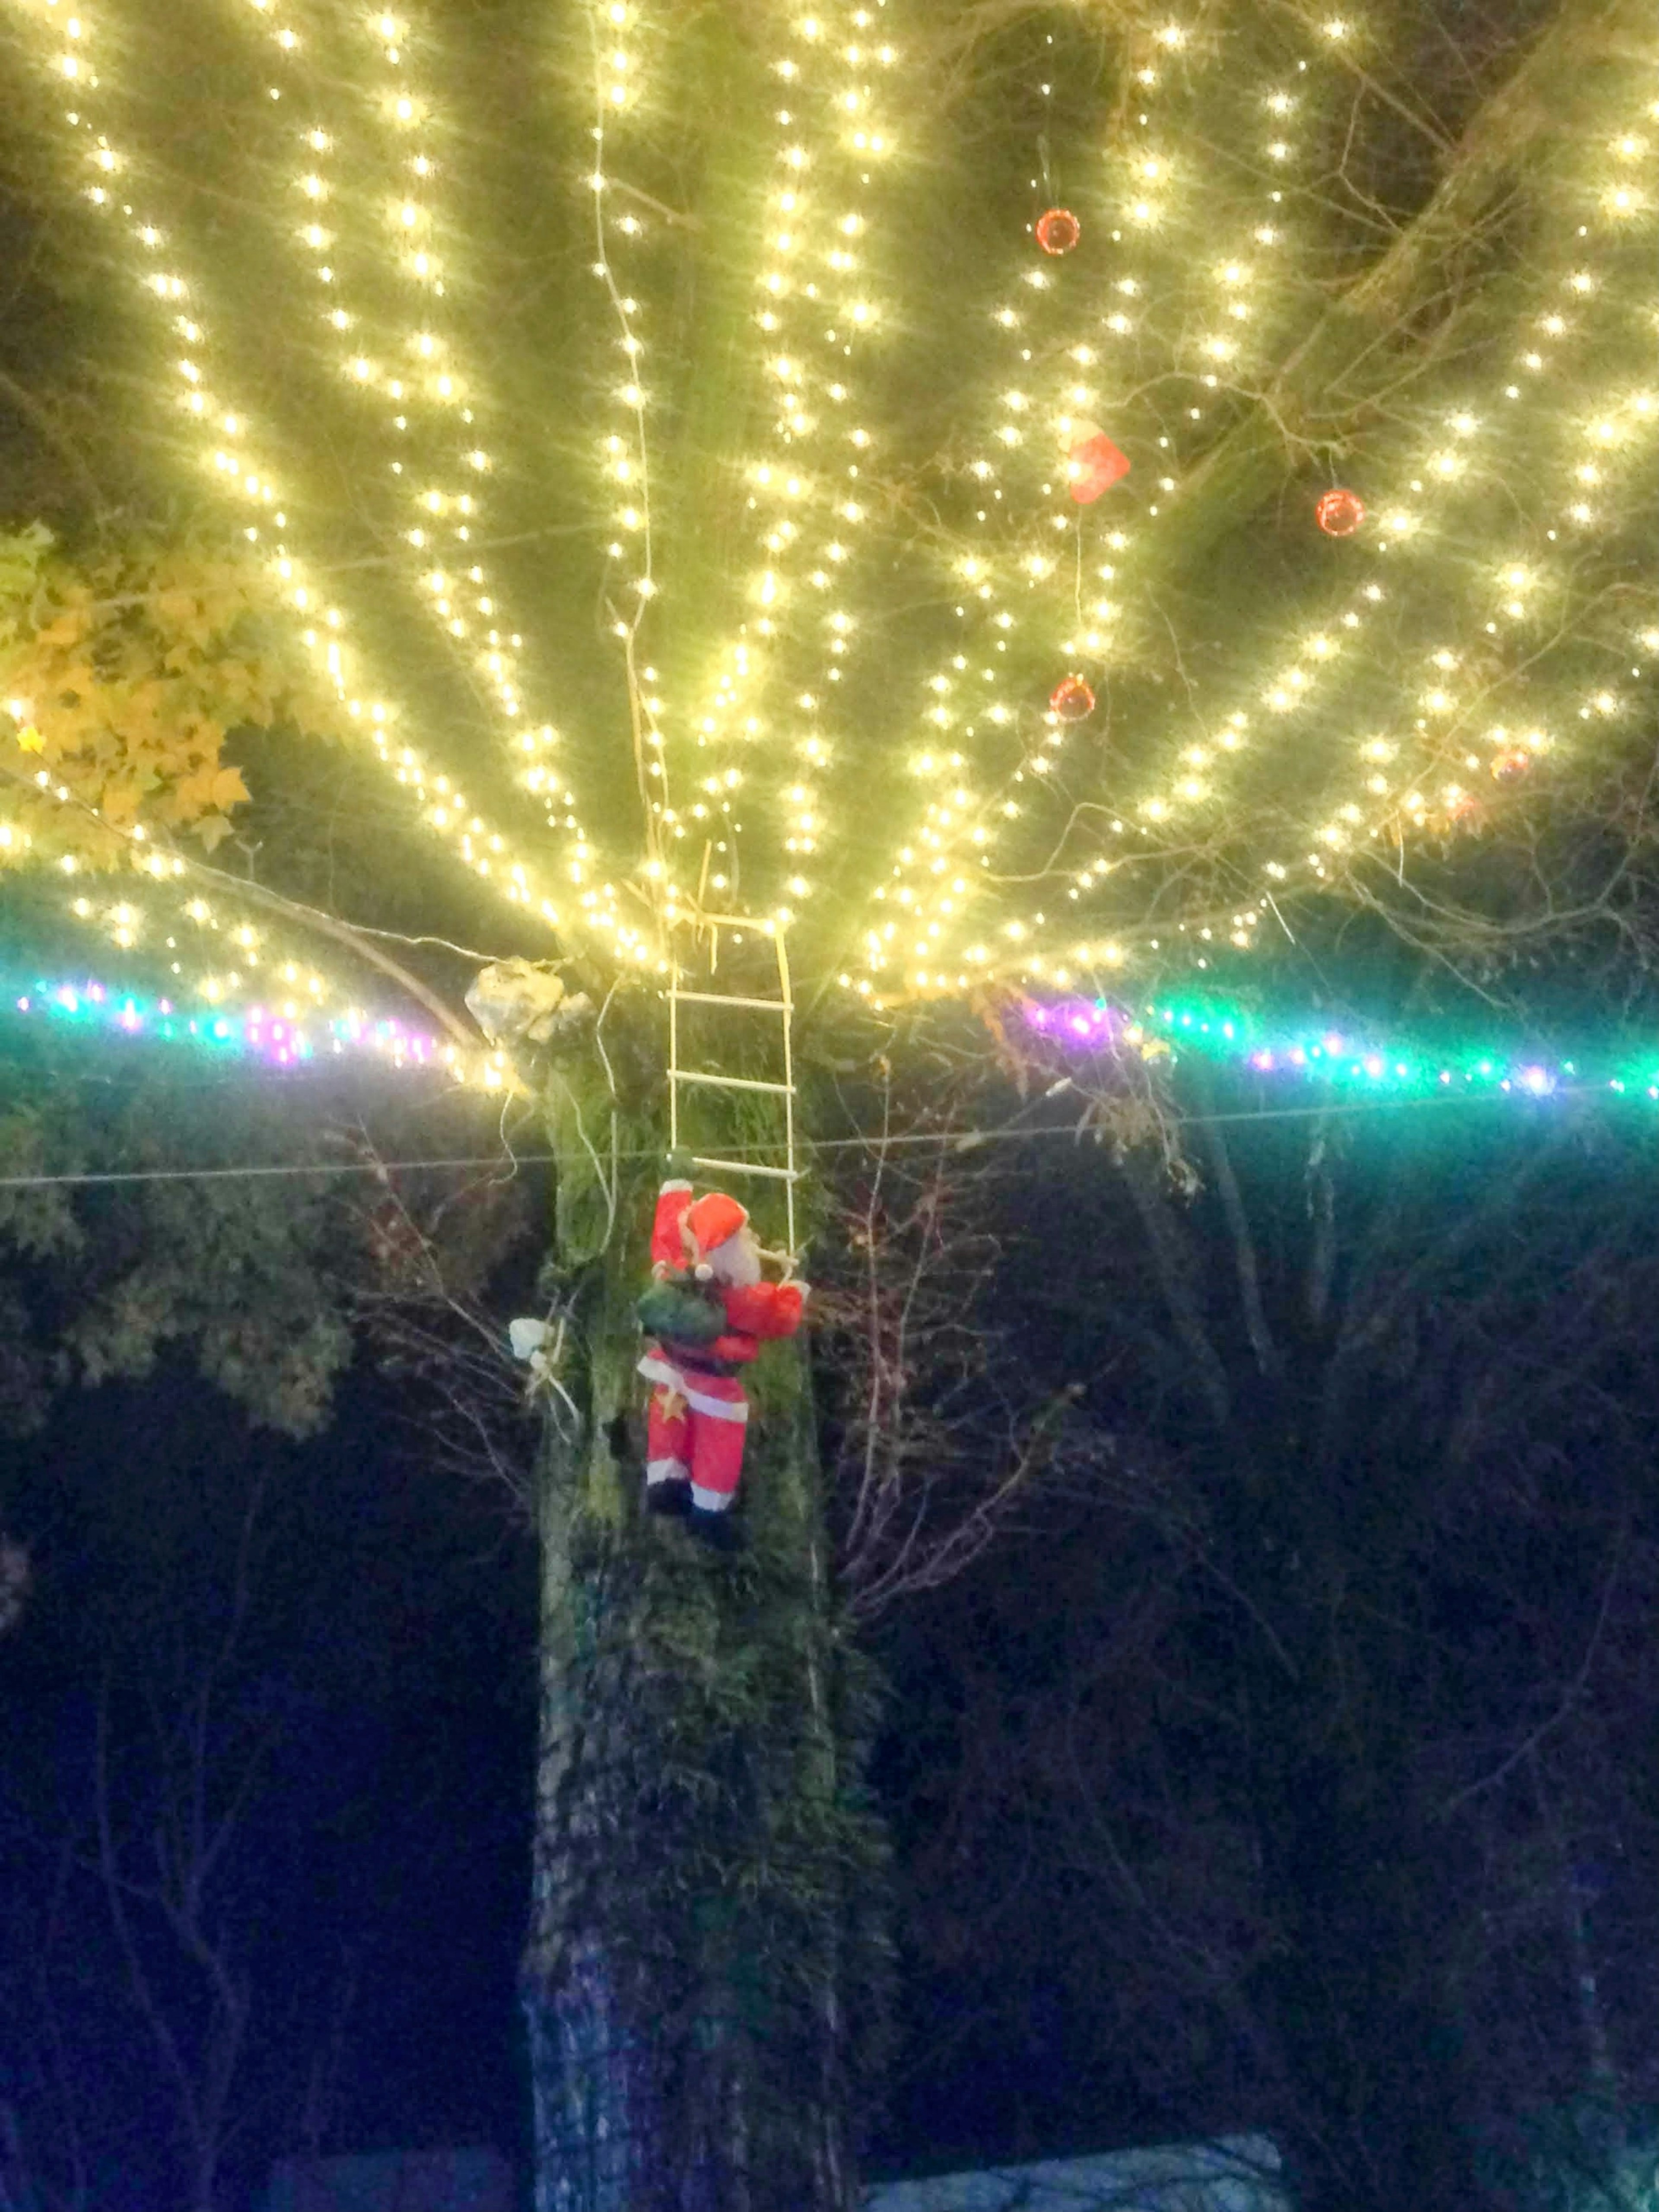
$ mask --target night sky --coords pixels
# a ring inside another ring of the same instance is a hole
[[[424,1473],[392,1391],[367,1374],[351,1377],[329,1431],[303,1446],[250,1431],[240,1412],[185,1371],[142,1386],[115,1385],[68,1401],[48,1431],[16,1452],[10,1522],[32,1533],[37,1587],[26,1631],[0,1648],[7,1741],[4,1818],[9,1946],[3,1978],[8,2069],[35,2057],[29,1910],[70,1848],[95,1863],[69,1878],[52,1978],[88,2135],[122,2176],[117,2203],[140,2209],[174,2203],[161,2150],[171,2118],[164,2075],[129,2000],[99,1895],[93,1775],[98,1694],[106,1682],[122,1779],[118,1815],[143,1866],[145,1818],[156,1811],[157,1736],[180,1723],[218,1654],[210,1757],[216,1802],[248,1782],[250,1795],[215,1878],[214,1929],[251,1993],[246,2139],[234,2148],[226,2204],[247,2203],[273,2156],[309,2147],[296,2117],[311,2113],[316,2145],[347,2149],[488,2141],[520,2155],[525,2124],[513,1990],[528,1874],[528,1790],[533,1735],[534,1579],[529,1546],[495,1499]],[[169,2011],[200,2032],[202,1990],[151,1923],[147,1949]],[[238,1565],[252,1510],[244,1612],[237,1620]]]

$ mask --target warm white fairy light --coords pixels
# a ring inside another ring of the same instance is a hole
[[[975,519],[953,551],[954,648],[902,679],[914,701],[915,806],[867,923],[863,984],[881,993],[958,988],[969,973],[1066,975],[1128,955],[1105,927],[1121,854],[1187,843],[1255,852],[1269,806],[1249,791],[1322,786],[1300,845],[1263,863],[1264,896],[1192,924],[1195,943],[1253,940],[1275,884],[1334,875],[1379,830],[1462,807],[1504,751],[1565,757],[1631,715],[1643,648],[1624,636],[1568,690],[1546,664],[1531,672],[1536,712],[1510,712],[1509,673],[1579,605],[1573,586],[1630,516],[1626,477],[1651,463],[1651,395],[1616,388],[1592,338],[1630,311],[1629,256],[1652,219],[1651,127],[1608,129],[1563,196],[1583,219],[1554,299],[1540,299],[1492,385],[1428,425],[1415,392],[1368,458],[1366,534],[1341,553],[1350,588],[1265,651],[1231,699],[1194,693],[1191,724],[1127,781],[1103,760],[1118,812],[1051,841],[1100,773],[1107,719],[1066,725],[1032,672],[1076,667],[1102,690],[1123,635],[1146,653],[1143,563],[1176,552],[1188,465],[1210,448],[1213,411],[1245,404],[1284,356],[1300,225],[1319,223],[1304,163],[1322,142],[1323,78],[1366,65],[1363,18],[1306,23],[1307,58],[1239,96],[1238,145],[1260,204],[1218,236],[1206,213],[1215,190],[1154,96],[1216,66],[1217,43],[1198,20],[1149,24],[1110,168],[1112,246],[1079,316],[1075,266],[1013,270],[994,313],[994,371],[962,477]],[[857,578],[866,546],[884,536],[882,425],[859,405],[856,347],[904,321],[868,264],[870,205],[842,186],[893,148],[880,106],[877,9],[830,9],[792,20],[776,51],[781,161],[757,225],[756,366],[772,424],[750,455],[740,587],[747,602],[672,736],[684,787],[670,801],[660,680],[644,656],[659,600],[651,544],[649,264],[630,258],[653,213],[627,185],[625,131],[655,100],[634,0],[605,0],[596,11],[594,210],[612,293],[613,620],[643,727],[644,882],[666,900],[735,884],[738,823],[748,820],[743,896],[806,902],[827,842],[852,827],[836,770],[855,771],[862,735],[840,709],[840,685],[876,630]],[[397,468],[409,561],[439,633],[470,653],[522,757],[521,777],[568,835],[577,911],[606,908],[604,865],[579,827],[552,737],[520,696],[519,641],[471,543],[492,461],[447,313],[428,95],[410,90],[404,27],[370,19],[387,87],[374,112],[417,149],[371,212],[420,312],[398,343],[353,319],[340,271],[365,210],[334,190],[328,143],[296,145],[287,221],[313,268],[319,316],[354,403],[416,416],[394,380],[429,401]],[[176,321],[176,404],[198,424],[211,468],[268,551],[283,501],[242,411],[222,395],[195,297],[160,231],[133,221],[144,283]],[[1117,507],[1072,512],[1055,434],[1091,417],[1112,430],[1161,379],[1184,390],[1137,422],[1134,480]],[[374,739],[467,862],[486,873],[509,862],[462,792],[425,770],[382,726]],[[1516,523],[1477,565],[1466,543],[1521,434],[1562,412],[1565,392],[1575,429],[1516,492]],[[343,618],[325,586],[283,550],[295,614],[344,690]],[[90,144],[88,191],[100,206],[127,186],[121,149]],[[280,7],[254,6],[260,40],[286,56]],[[59,59],[95,76],[87,40]],[[1054,858],[1017,881],[1017,861],[1051,850]],[[1445,595],[1429,622],[1425,580]],[[1290,769],[1316,745],[1315,773]]]
[[[470,380],[458,367],[458,341],[447,325],[446,285],[434,238],[441,225],[437,196],[441,170],[425,137],[435,107],[416,77],[401,18],[370,20],[364,60],[371,71],[365,108],[380,136],[377,146],[392,187],[381,201],[372,194],[341,195],[343,222],[355,221],[364,254],[382,263],[402,302],[403,328],[387,334],[389,358],[382,363],[356,349],[353,307],[337,273],[331,275],[323,325],[337,343],[343,373],[381,415],[399,458],[391,465],[409,520],[399,538],[410,575],[447,646],[464,653],[478,690],[493,704],[500,741],[562,845],[569,836],[577,802],[546,757],[557,738],[538,702],[526,700],[520,672],[520,632],[512,628],[477,545],[485,509],[478,479],[488,475],[491,457],[478,443]],[[327,201],[333,191],[324,167],[335,142],[319,125],[300,133],[306,160],[295,183],[308,202]],[[435,553],[453,561],[453,571],[433,559]],[[536,781],[526,773],[526,757],[536,765]]]
[[[293,543],[293,526],[274,475],[258,462],[246,410],[228,406],[209,386],[202,286],[175,269],[155,269],[154,257],[170,249],[163,233],[124,204],[118,219],[139,252],[143,289],[169,306],[189,301],[190,312],[173,318],[173,328],[192,349],[175,363],[185,388],[181,407],[201,425],[203,459],[215,484],[258,517],[243,532],[244,538],[266,550],[274,576],[294,611],[301,641],[318,659],[351,720],[360,724],[374,750],[419,804],[422,820],[443,836],[467,867],[507,900],[554,925],[568,921],[532,868],[447,779],[431,771],[414,747],[392,734],[402,718],[387,702],[364,696],[347,651],[349,628],[343,611],[308,579]],[[89,144],[91,167],[100,175],[125,159],[98,128],[88,108],[97,82],[89,64],[77,81],[77,107],[66,126]],[[315,276],[331,301],[337,272],[325,255],[330,236],[325,225],[307,222],[296,226],[298,240],[315,258]],[[300,191],[307,206],[328,197],[318,157],[329,152],[328,134],[315,125],[304,135],[307,169],[320,191]],[[610,929],[615,901],[590,896],[579,901],[589,925]],[[434,362],[441,350],[434,337],[421,331],[412,343],[416,356]],[[349,312],[335,305],[325,310],[328,327],[343,333],[351,328]],[[100,187],[90,189],[94,204],[111,213],[116,206]],[[83,9],[78,35],[86,49],[92,44]],[[426,533],[410,532],[409,542],[418,547]]]
[[[1576,429],[1538,480],[1535,518],[1525,548],[1492,560],[1487,589],[1463,603],[1465,634],[1480,638],[1484,655],[1503,648],[1508,634],[1519,629],[1516,649],[1535,699],[1538,677],[1531,668],[1531,631],[1546,615],[1554,621],[1573,595],[1574,538],[1594,518],[1577,490],[1601,481],[1601,468],[1587,455],[1619,453],[1625,468],[1650,461],[1659,434],[1659,398],[1654,390],[1631,386],[1627,374],[1617,371],[1587,390],[1581,380],[1600,358],[1595,321],[1586,320],[1583,303],[1604,293],[1595,274],[1580,265],[1559,282],[1581,304],[1577,319],[1552,307],[1536,319],[1556,342],[1579,339],[1579,353],[1561,364],[1571,377],[1570,403],[1551,397],[1548,416]],[[1370,805],[1358,818],[1345,806],[1327,820],[1317,833],[1326,848],[1341,851],[1376,838],[1391,821],[1395,838],[1407,827],[1426,828],[1441,815],[1463,820],[1481,804],[1461,784],[1444,784],[1431,797],[1439,754],[1431,750],[1410,755],[1392,783],[1376,775],[1364,779]],[[1439,744],[1462,750],[1464,767],[1473,773],[1498,773],[1508,758],[1535,763],[1555,748],[1556,741],[1545,728],[1515,731],[1485,716],[1466,733],[1454,694],[1431,687],[1421,703],[1426,711],[1407,723],[1424,745],[1444,728]],[[1618,713],[1614,695],[1599,686],[1575,703],[1561,700],[1559,717],[1594,722]],[[1430,657],[1432,664],[1448,671],[1461,658],[1449,648]],[[1312,854],[1302,865],[1322,870],[1323,856]],[[1475,708],[1495,689],[1488,674]],[[1578,252],[1592,252],[1595,241],[1580,238]],[[1455,428],[1478,428],[1470,416]]]
[[[592,170],[589,178],[594,244],[593,272],[605,289],[611,331],[625,373],[613,392],[621,419],[605,435],[604,472],[617,489],[614,520],[623,534],[608,548],[621,580],[620,595],[613,595],[611,629],[622,647],[629,724],[643,817],[640,869],[654,912],[666,917],[677,908],[675,848],[685,829],[672,789],[657,672],[644,662],[647,618],[657,593],[653,532],[649,393],[641,374],[647,361],[641,303],[630,287],[622,258],[646,235],[645,205],[615,173],[618,135],[643,93],[633,40],[639,11],[630,0],[598,0],[588,9],[594,104]],[[661,963],[662,948],[636,937],[630,950]]]
[[[1439,443],[1417,465],[1408,504],[1393,512],[1395,562],[1375,573],[1398,576],[1401,544],[1425,552],[1432,549],[1432,533],[1423,535],[1436,488],[1454,490],[1467,480],[1475,449],[1468,444],[1484,428],[1477,410],[1465,408],[1449,416]],[[1269,717],[1307,707],[1322,696],[1320,684],[1357,644],[1382,588],[1374,582],[1326,623],[1338,634],[1310,639],[1295,660],[1263,688]],[[1216,754],[1245,750],[1249,717],[1237,710],[1218,730],[1208,758],[1203,747],[1187,748],[1192,770],[1171,775],[1162,796],[1155,791],[1142,801],[1146,817],[1166,822],[1181,805],[1212,802],[1218,794],[1211,770]],[[1632,412],[1623,424],[1616,422],[1611,396],[1583,410],[1600,418],[1587,427],[1587,442],[1607,453],[1647,428],[1650,394],[1632,395]],[[1600,461],[1580,456],[1572,471],[1581,496],[1566,503],[1552,540],[1565,540],[1566,524],[1577,523],[1581,534],[1596,520],[1589,501],[1606,474]],[[1365,807],[1357,799],[1339,799],[1317,834],[1328,857],[1370,833]],[[1516,561],[1505,563],[1504,611],[1515,621],[1538,606],[1547,581],[1535,560],[1530,571]],[[866,937],[866,973],[858,982],[868,994],[879,971],[884,995],[896,969],[890,924]],[[1602,688],[1575,709],[1579,720],[1611,719],[1617,710],[1613,694]],[[1228,933],[1236,943],[1250,943],[1262,919],[1260,902],[1234,916]],[[1364,778],[1364,797],[1372,803],[1398,787],[1372,762]],[[1571,294],[1580,302],[1597,288],[1595,276],[1581,266],[1565,279]],[[1553,313],[1540,323],[1540,333],[1553,344],[1565,336],[1565,320]],[[981,562],[964,579],[974,591],[988,592],[991,564]],[[1444,685],[1427,687],[1439,714],[1453,712],[1455,698]],[[1009,966],[979,942],[974,965],[1007,972]],[[1069,887],[1073,899],[1085,898],[1095,880],[1087,870]],[[1222,265],[1221,280],[1231,288],[1239,284],[1241,265],[1235,258]],[[1282,223],[1261,226],[1260,244],[1283,243]],[[1266,871],[1268,884],[1286,879],[1287,867],[1275,861]],[[906,927],[923,910],[913,892],[907,902]],[[1539,751],[1549,742],[1545,732],[1529,732],[1531,750]],[[1015,310],[998,310],[1000,326],[1009,328],[1018,319]],[[1303,865],[1323,872],[1330,862],[1316,853]],[[944,988],[945,977],[936,973],[927,979],[931,988]],[[901,868],[886,896],[896,896]],[[1633,411],[1637,400],[1647,403],[1641,414]]]
[[[838,694],[862,635],[854,599],[870,516],[861,489],[878,441],[859,411],[854,378],[864,343],[878,337],[887,319],[870,264],[870,198],[895,142],[879,112],[883,74],[899,61],[896,47],[870,41],[871,10],[838,7],[790,23],[773,68],[787,101],[776,112],[776,158],[757,224],[755,330],[770,398],[769,436],[749,465],[745,514],[755,550],[745,590],[750,612],[717,652],[690,732],[700,759],[684,827],[718,889],[743,826],[742,796],[757,781],[778,830],[790,907],[813,895],[815,879],[801,865],[816,860],[824,831],[823,778],[840,754]]]
[[[904,913],[903,926],[880,923],[865,933],[866,979],[928,989],[957,988],[971,967],[963,952],[1001,834],[1023,817],[1024,786],[1052,779],[1062,763],[1069,729],[1052,709],[1040,714],[1010,686],[1007,653],[1029,612],[1060,604],[1070,606],[1069,634],[1057,649],[1052,684],[1079,655],[1097,665],[1109,653],[1117,605],[1111,589],[1130,534],[1114,527],[1109,560],[1082,561],[1084,538],[1098,534],[1070,499],[1064,450],[1074,422],[1112,416],[1113,361],[1103,348],[1134,329],[1129,315],[1115,307],[1099,319],[1100,341],[1076,337],[1056,353],[1052,315],[1060,311],[1061,284],[1039,267],[1022,268],[1035,299],[1005,298],[990,313],[1001,340],[988,445],[969,462],[976,491],[971,523],[984,545],[961,562],[954,577],[960,646],[948,669],[934,670],[924,682],[944,686],[921,709],[933,732],[957,733],[951,754],[921,753],[917,772],[930,795],[876,900]],[[1145,258],[1143,234],[1156,230],[1158,206],[1145,195],[1173,187],[1175,163],[1150,143],[1152,109],[1146,106],[1124,155],[1131,245],[1116,259],[1114,299],[1143,307],[1154,264]],[[1185,27],[1172,23],[1148,52],[1140,82],[1146,99],[1160,79],[1154,57],[1186,46]],[[1039,343],[1053,364],[1036,392],[1028,386]],[[1024,530],[1009,528],[1013,510],[1029,516]],[[946,795],[933,793],[948,774]]]
[[[465,1050],[451,1038],[423,1042],[404,1023],[379,1020],[364,1012],[356,994],[316,966],[291,929],[239,895],[234,884],[216,878],[211,896],[191,887],[198,869],[184,854],[156,848],[142,827],[122,828],[105,821],[96,808],[60,789],[56,794],[63,806],[97,819],[126,846],[127,880],[112,894],[105,877],[96,896],[83,891],[66,898],[64,913],[85,928],[100,932],[118,952],[139,949],[165,978],[157,1014],[187,1018],[193,1009],[231,1018],[267,1036],[275,1059],[327,1058],[343,1050],[343,1040],[395,1066],[440,1071],[454,1082],[494,1091],[514,1079],[501,1054],[483,1046]],[[67,876],[80,872],[72,854],[60,864]],[[0,825],[0,853],[10,842]]]
[[[1447,416],[1443,442],[1415,465],[1424,473],[1409,486],[1417,503],[1412,510],[1397,510],[1388,519],[1395,530],[1396,556],[1401,540],[1422,545],[1425,484],[1455,485],[1468,471],[1468,450],[1462,441],[1474,439],[1482,428],[1480,418],[1467,407]],[[1376,831],[1376,802],[1401,787],[1373,769],[1363,778],[1370,812],[1352,800],[1339,802],[1316,833],[1318,847],[1302,864],[1319,874],[1326,872],[1329,854],[1343,851]],[[1322,695],[1310,681],[1316,662],[1331,658],[1330,641],[1316,640],[1310,653],[1272,680],[1264,690],[1264,702],[1275,715],[1312,705]],[[1209,780],[1178,776],[1139,802],[1139,810],[1148,821],[1162,824],[1186,801],[1215,799],[1218,791]],[[1365,599],[1382,599],[1381,586],[1368,584],[1339,618],[1346,635],[1339,641],[1344,650],[1362,641],[1352,635],[1364,629]],[[1524,586],[1535,596],[1540,579],[1512,562],[1507,568],[1510,592],[1504,611],[1515,620],[1527,613],[1528,603],[1513,595]],[[1626,436],[1606,410],[1589,436],[1604,449]],[[1424,702],[1431,719],[1450,714],[1456,702],[1443,687],[1430,687]],[[1565,337],[1571,325],[1561,313],[1551,309],[1539,317],[1539,327],[1557,341]],[[1580,300],[1596,290],[1595,278],[1580,268],[1565,278],[1567,289]],[[1406,785],[1409,810],[1420,819],[1431,811],[1419,789]],[[1533,757],[1547,749],[1548,739],[1535,731],[1525,750]],[[1505,734],[1501,729],[1486,740],[1488,759],[1503,746]],[[1580,501],[1566,508],[1567,519],[1589,520]],[[1290,871],[1275,862],[1267,870],[1273,879],[1283,881]],[[1631,417],[1630,432],[1645,427],[1646,409]],[[1453,657],[1443,652],[1430,659],[1443,669]],[[1463,792],[1450,787],[1453,805],[1468,799]],[[1581,461],[1574,472],[1580,483],[1586,481],[1586,467]],[[1235,933],[1235,942],[1249,942],[1248,933]],[[1497,627],[1490,619],[1484,626],[1489,633]],[[1478,755],[1470,765],[1486,764]],[[1397,558],[1392,573],[1400,575]]]

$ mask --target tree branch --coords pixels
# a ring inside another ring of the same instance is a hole
[[[437,1020],[453,1040],[470,1053],[478,1051],[482,1040],[477,1030],[469,1028],[438,994],[362,932],[325,912],[187,856],[184,856],[190,874],[331,939],[389,977]]]

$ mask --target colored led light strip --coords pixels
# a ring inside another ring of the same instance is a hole
[[[1364,1024],[1256,1013],[1224,1000],[1194,997],[1154,1000],[1124,1007],[1100,999],[1024,1002],[1024,1019],[1033,1034],[1072,1053],[1130,1049],[1151,1059],[1193,1053],[1246,1072],[1385,1097],[1486,1095],[1535,1098],[1596,1092],[1659,1100],[1659,1040],[1640,1059],[1589,1051],[1569,1057],[1498,1046],[1465,1045],[1444,1050],[1422,1040],[1391,1039]]]
[[[193,1045],[207,1052],[281,1071],[319,1066],[347,1058],[372,1059],[398,1071],[436,1071],[492,1089],[506,1079],[500,1065],[481,1051],[471,1062],[464,1053],[396,1018],[361,1015],[295,1018],[258,1005],[236,1012],[185,1006],[172,998],[150,998],[92,979],[54,982],[37,980],[0,998],[0,1015],[143,1041]]]

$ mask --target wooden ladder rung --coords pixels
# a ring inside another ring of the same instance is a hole
[[[775,998],[680,988],[678,963],[671,968],[667,1000],[669,1024],[669,1111],[671,1150],[679,1145],[680,1087],[691,1086],[775,1097],[782,1099],[786,1165],[777,1166],[739,1159],[694,1156],[695,1168],[709,1176],[763,1178],[784,1185],[788,1252],[793,1257],[796,1246],[795,1186],[804,1175],[796,1166],[795,1088],[793,1047],[793,993],[783,927],[738,916],[705,915],[694,918],[714,933],[716,951],[720,929],[746,930],[775,946],[780,994]],[[684,1006],[716,1006],[781,1018],[782,1082],[720,1075],[709,1071],[680,1071],[680,1009]],[[714,952],[710,953],[710,981],[714,980]]]
[[[793,1012],[792,1001],[772,999],[738,997],[720,994],[676,990],[671,990],[670,996],[678,1002],[723,1006],[742,1009],[775,1011],[786,1016]]]
[[[751,1163],[694,1156],[694,1166],[712,1172],[755,1176],[791,1182],[800,1179],[801,1171],[788,1168]]]
[[[793,1097],[793,1086],[790,1084],[721,1076],[707,1073],[671,1071],[671,1081],[683,1085],[696,1085],[790,1097]]]

